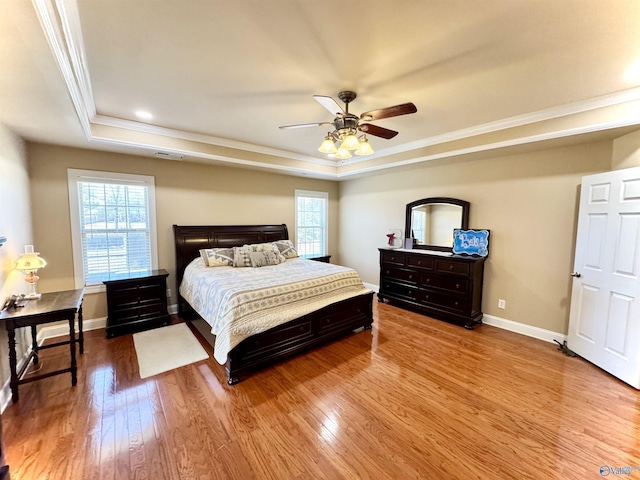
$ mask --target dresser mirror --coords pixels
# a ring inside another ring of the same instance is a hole
[[[469,202],[454,198],[440,197],[433,197],[419,200],[409,203],[406,207],[405,238],[411,238],[415,249],[421,249],[452,252],[453,238],[454,229],[468,229],[469,217]]]

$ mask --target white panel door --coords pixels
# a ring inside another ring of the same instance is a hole
[[[575,256],[569,328],[567,346],[579,355],[636,388],[640,389],[640,167],[583,177],[581,193]]]

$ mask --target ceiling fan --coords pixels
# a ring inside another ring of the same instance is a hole
[[[374,153],[366,138],[366,134],[388,139],[395,137],[399,132],[368,123],[363,123],[417,112],[416,106],[411,102],[361,113],[359,117],[349,112],[349,105],[358,95],[352,91],[343,91],[338,94],[339,99],[343,101],[345,105],[344,110],[331,96],[313,95],[314,99],[335,116],[333,122],[323,122],[280,126],[281,129],[289,129],[329,125],[333,125],[334,131],[329,133],[318,150],[323,153],[334,154],[336,158],[342,159],[351,158],[350,151],[354,151],[357,155],[368,155]],[[363,132],[362,137],[357,137],[357,131]],[[335,142],[341,142],[340,147],[336,148]]]

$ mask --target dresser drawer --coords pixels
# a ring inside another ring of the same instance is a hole
[[[428,291],[421,291],[418,297],[419,302],[429,306],[435,306],[449,310],[453,312],[462,314],[466,312],[468,308],[469,302],[464,298]]]
[[[401,266],[405,266],[405,257],[402,253],[394,252],[381,252],[381,264],[387,264]]]
[[[413,284],[414,286],[419,280],[420,274],[414,271],[405,269],[383,266],[382,271],[383,279]]]
[[[434,266],[434,260],[433,258],[418,256],[408,256],[406,260],[407,267],[408,266],[428,270],[433,270]]]
[[[465,276],[469,276],[470,270],[470,264],[466,263],[457,262],[444,260],[435,260],[435,272],[440,273],[445,273],[458,275]]]
[[[409,300],[416,301],[418,300],[419,292],[417,288],[406,285],[401,284],[391,281],[384,281],[381,287],[383,292],[383,293],[398,296],[403,297]]]
[[[467,279],[449,276],[424,274],[421,277],[420,284],[422,287],[444,290],[448,292],[457,293],[463,295],[468,292],[470,283]]]

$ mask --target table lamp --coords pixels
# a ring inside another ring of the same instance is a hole
[[[15,263],[15,268],[27,274],[26,280],[29,284],[29,292],[24,298],[28,300],[33,299],[39,299],[42,295],[36,292],[36,284],[39,278],[36,274],[37,270],[46,266],[46,261],[40,257],[38,252],[34,252],[34,248],[33,245],[25,245],[25,253],[21,254],[21,258]]]

